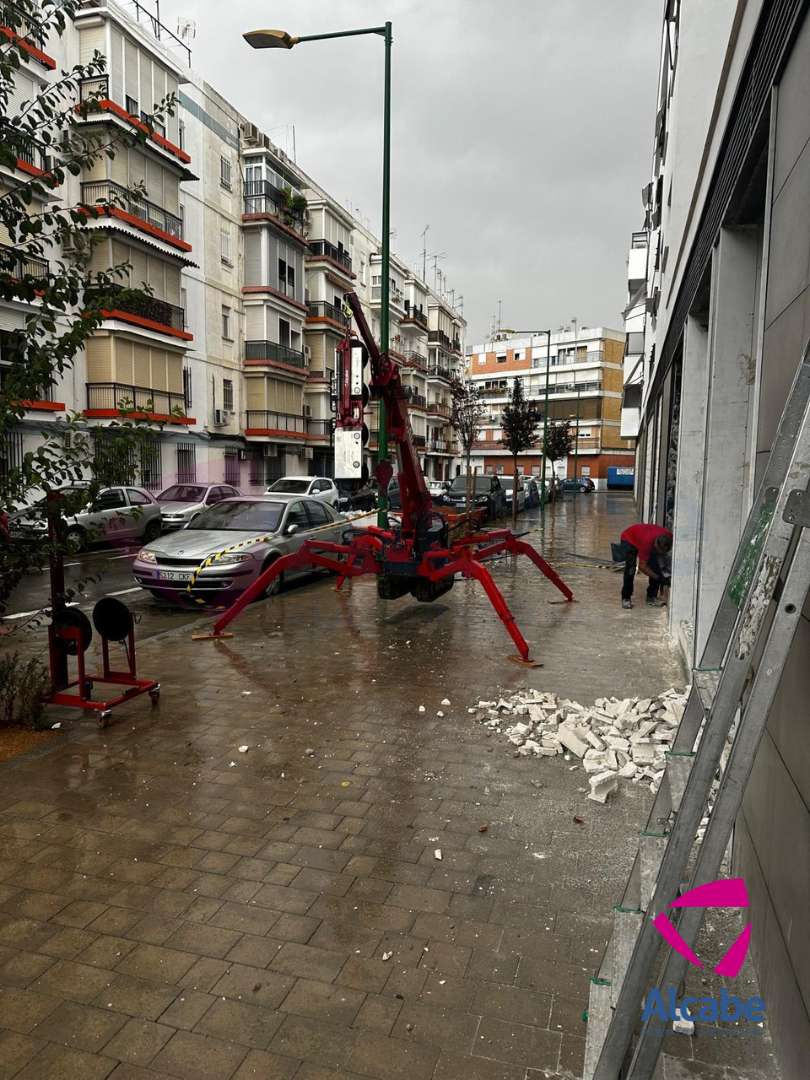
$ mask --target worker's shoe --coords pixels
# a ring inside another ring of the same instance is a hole
[[[628,599],[622,599],[622,609],[629,610],[633,608],[632,600]]]
[[[654,607],[658,608],[666,606],[666,601],[656,597],[654,598],[650,598],[648,597],[646,601],[647,606]]]

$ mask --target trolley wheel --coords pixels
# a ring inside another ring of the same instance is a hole
[[[152,705],[155,706],[159,703],[160,693],[160,684],[148,691]]]
[[[107,710],[99,711],[97,718],[98,726],[102,729],[106,728],[109,720],[112,714],[112,710]]]

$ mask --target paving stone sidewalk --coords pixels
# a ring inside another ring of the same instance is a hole
[[[499,689],[536,686],[588,701],[603,694],[653,694],[682,679],[657,610],[620,611],[614,574],[566,555],[573,548],[600,554],[633,513],[626,500],[617,510],[588,509],[573,532],[563,514],[546,542],[581,601],[573,607],[550,605],[552,590],[528,564],[504,560],[494,571],[544,667],[528,670],[508,663],[510,644],[477,585],[463,582],[437,604],[381,603],[370,580],[338,594],[324,581],[293,588],[245,613],[227,643],[192,642],[188,633],[152,639],[140,653],[141,668],[164,684],[161,704],[132,701],[106,731],[65,712],[65,737],[49,752],[14,760],[0,772],[0,1080],[249,1080],[522,1080],[581,1075],[588,982],[607,938],[611,911],[629,867],[650,793],[627,785],[604,807],[585,800],[583,773],[562,762],[516,759],[467,715],[467,706]],[[773,1074],[765,1041],[673,1039],[663,1080],[723,1080]]]

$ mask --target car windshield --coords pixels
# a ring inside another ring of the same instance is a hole
[[[251,501],[242,501],[231,499],[219,503],[199,514],[187,528],[197,530],[238,531],[254,531],[258,533],[273,532],[278,529],[286,504],[275,502]]]
[[[286,479],[282,478],[274,482],[267,490],[281,492],[297,494],[307,494],[311,482],[309,478],[303,479]]]
[[[203,501],[206,489],[202,486],[196,485],[173,485],[156,496],[158,501],[195,503]]]
[[[491,479],[487,476],[477,476],[473,478],[473,486],[475,493],[480,494],[489,492],[491,488]],[[454,479],[450,490],[455,493],[466,493],[467,479],[465,476],[459,476]]]

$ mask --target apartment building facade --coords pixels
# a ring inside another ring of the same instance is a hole
[[[12,465],[41,441],[43,423],[58,425],[67,411],[79,411],[96,433],[97,452],[104,453],[104,430],[123,418],[136,418],[154,434],[131,467],[132,481],[157,492],[176,482],[225,482],[254,493],[284,474],[332,474],[336,348],[350,322],[342,307],[346,292],[355,290],[379,341],[380,291],[380,241],[190,67],[190,50],[141,5],[124,0],[87,0],[49,55],[33,48],[18,76],[18,98],[29,98],[60,68],[91,57],[96,49],[107,58],[107,73],[82,85],[83,99],[99,99],[83,124],[92,132],[144,132],[147,138],[97,162],[57,193],[65,204],[87,204],[88,227],[94,233],[93,268],[129,264],[127,284],[149,286],[150,296],[117,304],[63,376],[29,405],[25,419],[3,444],[0,462]],[[401,367],[412,409],[411,420],[423,466],[431,476],[449,476],[454,440],[449,428],[449,363],[429,363],[429,319],[454,345],[463,342],[464,321],[395,255],[391,261],[390,354]],[[3,367],[3,332],[24,325],[25,304],[0,305],[0,379]],[[369,406],[368,466],[371,471],[377,446],[376,405]],[[149,117],[166,96],[176,97],[176,111],[161,124]],[[40,167],[29,154],[13,172],[25,177]]]
[[[689,667],[699,661],[756,489],[768,460],[777,424],[810,331],[810,201],[810,111],[807,107],[810,64],[810,15],[800,0],[706,4],[668,2],[661,30],[661,63],[651,175],[644,194],[649,257],[636,494],[645,519],[673,527],[673,584],[668,623]],[[810,881],[810,761],[806,725],[810,687],[810,608],[805,604],[735,826],[732,869],[745,878],[751,899],[752,952],[782,1075],[787,1080],[806,1076],[810,1053],[810,948],[806,927]]]
[[[634,461],[633,441],[621,432],[622,393],[625,333],[609,328],[585,326],[548,333],[515,334],[505,330],[493,339],[474,346],[467,357],[468,376],[478,387],[486,410],[479,439],[473,444],[472,466],[484,472],[511,473],[512,458],[502,441],[502,412],[509,399],[515,378],[521,379],[525,396],[536,405],[539,415],[537,446],[518,456],[518,467],[526,475],[541,476],[543,464],[540,436],[547,383],[549,420],[567,420],[574,434],[574,450],[568,457],[555,462],[554,471],[558,477],[588,476],[597,487],[606,487],[609,466],[630,467]],[[551,462],[546,462],[547,478],[552,476]]]

